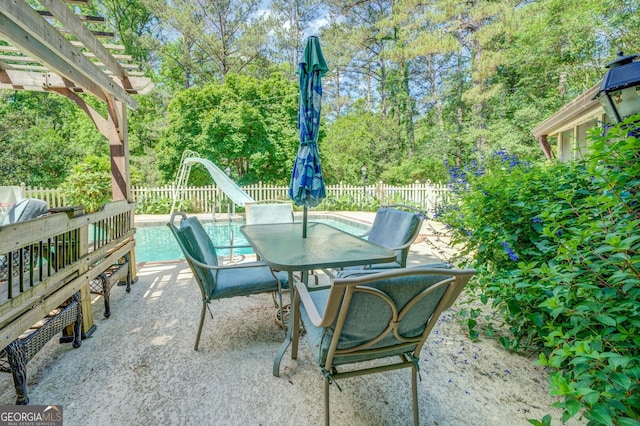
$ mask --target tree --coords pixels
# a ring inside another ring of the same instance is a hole
[[[142,0],[103,0],[96,4],[97,8],[104,10],[104,14],[108,19],[108,27],[114,29],[120,43],[125,46],[126,52],[131,55],[137,62],[147,61],[149,58],[151,44],[148,41],[152,34],[155,21],[153,16]]]
[[[404,154],[397,148],[402,137],[397,123],[392,118],[380,119],[380,115],[365,111],[363,104],[361,109],[345,115],[335,120],[326,131],[326,136],[319,141],[320,152],[325,180],[331,184],[342,182],[351,183],[358,183],[361,178],[361,170],[362,164],[366,166],[369,181],[375,182],[380,178],[385,169],[400,162]],[[382,157],[386,161],[379,161]]]
[[[349,84],[345,80],[349,73],[349,64],[355,53],[354,46],[343,42],[349,35],[349,27],[342,22],[332,21],[329,26],[323,28],[320,37],[325,58],[329,58],[328,61],[329,71],[323,79],[323,115],[330,121],[343,115],[352,98],[350,97]]]
[[[146,5],[156,14],[166,28],[162,36],[163,42],[168,42],[166,50],[161,43],[157,46],[160,51],[167,54],[177,71],[184,70],[184,87],[188,88],[194,84],[203,84],[216,78],[224,81],[226,74],[242,72],[249,64],[260,59],[265,53],[267,28],[264,19],[256,15],[259,4],[259,0],[177,0],[170,4],[157,0],[144,0]]]
[[[296,152],[294,148],[297,144],[296,117],[297,87],[280,74],[262,82],[252,77],[229,74],[224,83],[211,83],[201,88],[191,88],[177,94],[169,105],[169,128],[160,144],[159,161],[166,181],[173,180],[183,151],[190,148],[222,167],[228,166],[241,183],[251,183],[260,180],[268,182],[282,182],[290,169],[290,164]]]
[[[305,29],[316,19],[321,15],[321,0],[271,0],[271,11],[273,23],[272,36],[273,42],[269,44],[276,47],[270,56],[277,61],[289,62],[290,67],[289,76],[293,77],[298,68],[299,60],[299,55],[302,48],[302,40]]]
[[[71,166],[81,155],[82,147],[67,124],[78,123],[74,111],[74,104],[59,96],[48,94],[17,91],[0,91],[0,185],[18,185],[22,183],[32,186],[57,187],[66,176]],[[73,129],[77,131],[84,127],[75,125]]]

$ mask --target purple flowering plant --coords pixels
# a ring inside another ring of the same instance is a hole
[[[456,169],[452,175],[453,207],[442,210],[440,219],[449,226],[461,258],[480,271],[470,288],[480,300],[491,307],[508,327],[510,333],[499,338],[506,349],[538,354],[540,364],[553,369],[550,381],[550,393],[563,398],[556,405],[564,410],[562,421],[578,415],[590,424],[640,425],[640,140],[628,131],[631,119],[622,125],[610,127],[607,132],[595,131],[589,136],[591,152],[584,160],[568,163],[552,162],[526,163],[503,151],[485,158],[479,163]],[[470,309],[468,325],[475,326],[478,313]],[[531,424],[544,424],[547,420],[532,420]],[[477,336],[479,331],[471,329],[470,336]]]

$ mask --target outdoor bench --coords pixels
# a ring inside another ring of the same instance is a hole
[[[102,295],[104,299],[105,310],[104,315],[105,318],[109,318],[111,314],[110,307],[110,296],[111,288],[116,284],[123,286],[126,286],[126,292],[130,293],[132,284],[131,273],[129,264],[130,254],[125,254],[118,262],[108,267],[103,273],[99,274],[97,278],[91,281],[90,286],[91,293]]]
[[[29,401],[27,390],[27,373],[26,368],[27,364],[45,345],[52,338],[59,333],[64,332],[59,343],[72,343],[75,349],[81,346],[81,337],[82,313],[80,292],[77,292],[61,306],[51,312],[44,318],[32,326],[24,333],[0,352],[0,372],[12,373],[16,392],[16,405],[27,405]],[[71,325],[72,334],[66,333]]]

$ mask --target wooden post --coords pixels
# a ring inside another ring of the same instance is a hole
[[[130,178],[127,121],[127,112],[126,107],[122,102],[115,100],[110,101],[108,111],[109,133],[107,136],[109,140],[111,159],[112,187],[112,197],[113,201],[124,200],[130,201]]]
[[[88,282],[80,289],[81,299],[81,307],[83,315],[82,320],[82,334],[85,336],[90,336],[96,328],[94,324],[92,302],[91,304],[92,299],[90,291],[90,283]],[[80,254],[81,257],[88,253],[88,246],[89,236],[88,225],[81,227],[79,232]],[[80,206],[80,210],[74,212],[75,216],[79,216],[84,214],[84,209]],[[85,273],[88,269],[88,265],[83,265],[79,273]]]
[[[89,336],[95,331],[95,327],[93,319],[92,297],[90,291],[90,285],[88,281],[80,288],[82,316],[82,334],[84,337]],[[88,243],[89,239],[88,224],[79,229],[78,241],[71,242],[78,245],[79,249],[78,257],[81,258],[87,254],[89,248]],[[70,219],[84,215],[84,206],[66,206],[64,207],[50,209],[51,213],[62,212],[67,214]],[[88,271],[88,264],[82,264],[78,271],[80,276]],[[69,325],[66,330],[67,335],[73,335],[72,329],[73,325]]]
[[[135,250],[131,250],[129,253],[129,267],[130,275],[132,283],[137,281],[137,266],[135,254]],[[135,223],[135,210],[131,210],[129,213],[129,218],[128,218],[130,222],[129,229],[133,228]]]
[[[553,160],[553,153],[547,139],[547,135],[541,135],[538,140],[540,146],[548,160]]]

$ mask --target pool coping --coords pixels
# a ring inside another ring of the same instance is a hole
[[[344,212],[323,211],[319,212],[309,212],[308,220],[329,218],[342,222],[349,222],[367,226],[372,225],[375,212]],[[212,215],[211,213],[200,213],[196,214],[191,214],[188,216],[197,216],[200,221],[204,223],[214,222],[219,223],[236,222],[240,222],[244,221],[244,214],[229,215],[225,214]],[[135,215],[134,220],[135,227],[152,226],[156,226],[160,224],[168,224],[171,215],[161,214],[156,215]],[[302,212],[294,212],[295,222],[302,222]]]

